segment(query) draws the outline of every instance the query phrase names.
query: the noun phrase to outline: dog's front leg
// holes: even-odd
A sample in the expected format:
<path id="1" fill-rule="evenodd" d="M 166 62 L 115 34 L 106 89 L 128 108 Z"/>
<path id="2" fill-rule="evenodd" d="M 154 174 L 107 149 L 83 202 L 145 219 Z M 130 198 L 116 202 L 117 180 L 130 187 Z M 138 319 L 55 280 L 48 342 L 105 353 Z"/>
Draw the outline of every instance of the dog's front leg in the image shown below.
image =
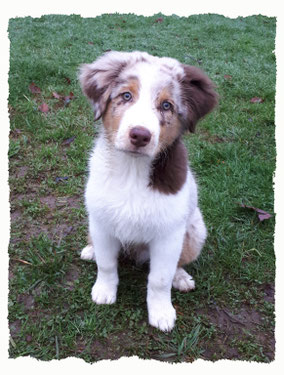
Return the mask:
<path id="1" fill-rule="evenodd" d="M 163 331 L 170 331 L 174 326 L 176 318 L 176 313 L 171 301 L 171 289 L 173 280 L 176 270 L 178 261 L 181 253 L 185 228 L 183 227 L 164 236 L 160 236 L 150 243 L 150 271 L 148 279 L 147 296 L 147 300 L 149 323 Z"/>
<path id="2" fill-rule="evenodd" d="M 113 304 L 116 300 L 117 289 L 118 283 L 117 260 L 120 247 L 119 241 L 104 230 L 102 226 L 97 223 L 90 223 L 90 232 L 93 244 L 94 244 L 94 249 L 97 266 L 97 278 L 91 293 L 93 301 L 98 304 Z"/>

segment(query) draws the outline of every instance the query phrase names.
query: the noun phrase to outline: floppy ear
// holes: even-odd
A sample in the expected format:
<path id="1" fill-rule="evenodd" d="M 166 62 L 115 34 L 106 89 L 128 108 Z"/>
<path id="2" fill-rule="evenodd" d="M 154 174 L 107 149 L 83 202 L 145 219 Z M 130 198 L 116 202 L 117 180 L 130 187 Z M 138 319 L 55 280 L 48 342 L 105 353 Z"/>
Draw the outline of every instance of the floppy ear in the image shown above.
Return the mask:
<path id="1" fill-rule="evenodd" d="M 98 120 L 102 116 L 106 109 L 114 83 L 121 71 L 126 65 L 127 62 L 125 54 L 121 52 L 112 51 L 105 54 L 90 64 L 84 64 L 80 66 L 79 77 L 83 93 L 89 98 L 93 106 L 95 114 L 95 120 Z"/>
<path id="2" fill-rule="evenodd" d="M 194 132 L 196 124 L 199 120 L 214 108 L 218 101 L 218 94 L 214 91 L 215 86 L 206 74 L 202 72 L 199 68 L 192 66 L 182 65 L 184 70 L 184 75 L 180 80 L 182 95 L 182 99 L 186 109 L 186 113 L 182 115 L 182 120 L 185 126 L 190 132 Z"/>

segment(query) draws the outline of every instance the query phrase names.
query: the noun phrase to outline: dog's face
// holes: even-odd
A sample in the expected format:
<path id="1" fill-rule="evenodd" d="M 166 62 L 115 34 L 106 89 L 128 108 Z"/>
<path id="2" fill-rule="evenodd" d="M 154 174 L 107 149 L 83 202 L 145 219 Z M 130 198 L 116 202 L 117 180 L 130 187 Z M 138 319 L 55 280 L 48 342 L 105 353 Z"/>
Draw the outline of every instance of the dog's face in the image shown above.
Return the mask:
<path id="1" fill-rule="evenodd" d="M 153 158 L 160 152 L 168 147 L 186 130 L 194 131 L 196 122 L 213 108 L 218 100 L 212 83 L 208 77 L 197 68 L 183 65 L 173 58 L 158 58 L 142 52 L 117 52 L 113 51 L 104 55 L 91 64 L 86 64 L 81 67 L 80 74 L 80 79 L 83 91 L 92 102 L 95 114 L 95 120 L 102 116 L 107 137 L 116 149 L 135 155 L 145 155 Z"/>

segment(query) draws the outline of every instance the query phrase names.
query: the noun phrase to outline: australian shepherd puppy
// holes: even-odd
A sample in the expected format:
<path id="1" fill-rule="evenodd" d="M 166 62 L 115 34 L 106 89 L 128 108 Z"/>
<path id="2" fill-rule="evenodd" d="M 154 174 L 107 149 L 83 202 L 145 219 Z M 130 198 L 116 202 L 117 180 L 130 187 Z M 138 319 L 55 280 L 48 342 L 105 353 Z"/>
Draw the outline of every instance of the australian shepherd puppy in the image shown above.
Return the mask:
<path id="1" fill-rule="evenodd" d="M 97 278 L 91 293 L 93 301 L 98 304 L 113 304 L 116 300 L 118 281 L 117 261 L 120 249 L 134 253 L 138 262 L 151 261 L 147 289 L 147 302 L 149 323 L 163 331 L 169 331 L 174 327 L 176 313 L 171 301 L 171 286 L 181 291 L 189 291 L 195 287 L 194 279 L 181 267 L 197 259 L 206 238 L 206 228 L 198 204 L 197 188 L 195 180 L 188 163 L 188 153 L 181 139 L 184 132 L 188 131 L 193 132 L 197 121 L 213 109 L 217 101 L 217 95 L 209 78 L 196 67 L 184 65 L 172 58 L 156 57 L 144 52 L 122 52 L 110 51 L 92 63 L 81 65 L 79 78 L 83 92 L 90 100 L 94 110 L 96 120 L 102 117 L 103 125 L 92 152 L 89 163 L 89 176 L 85 192 L 85 201 L 89 219 L 89 244 L 81 252 L 81 259 L 94 259 L 97 264 Z"/>

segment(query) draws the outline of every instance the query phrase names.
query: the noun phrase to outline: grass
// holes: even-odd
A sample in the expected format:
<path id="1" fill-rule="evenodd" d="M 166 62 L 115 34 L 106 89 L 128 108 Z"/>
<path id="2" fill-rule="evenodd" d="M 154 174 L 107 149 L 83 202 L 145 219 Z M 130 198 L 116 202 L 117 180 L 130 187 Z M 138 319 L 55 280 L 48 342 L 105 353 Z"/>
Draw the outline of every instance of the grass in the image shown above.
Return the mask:
<path id="1" fill-rule="evenodd" d="M 275 265 L 273 242 L 274 228 L 272 179 L 275 167 L 274 109 L 275 85 L 275 19 L 262 16 L 232 19 L 217 15 L 200 15 L 184 17 L 157 15 L 150 17 L 113 14 L 87 19 L 76 16 L 52 15 L 11 19 L 9 25 L 10 48 L 9 101 L 10 123 L 9 176 L 11 213 L 9 317 L 11 337 L 9 357 L 30 356 L 43 360 L 60 359 L 70 356 L 80 357 L 89 362 L 132 355 L 172 362 L 190 362 L 198 358 L 216 361 L 225 358 L 269 363 L 274 357 L 274 287 Z M 139 268 L 129 261 L 121 258 L 118 302 L 112 306 L 98 306 L 92 303 L 90 293 L 96 274 L 94 263 L 80 261 L 79 251 L 86 243 L 86 215 L 83 202 L 83 192 L 87 174 L 87 157 L 100 123 L 94 127 L 91 108 L 81 92 L 76 76 L 79 64 L 92 61 L 106 49 L 127 50 L 145 50 L 155 55 L 175 57 L 184 63 L 202 67 L 216 84 L 220 97 L 219 107 L 199 124 L 196 134 L 184 137 L 192 167 L 198 177 L 200 201 L 209 233 L 208 240 L 200 258 L 187 268 L 196 280 L 197 290 L 186 294 L 173 290 L 172 297 L 178 316 L 175 328 L 171 333 L 162 333 L 147 324 L 146 295 L 147 267 Z M 241 203 L 265 210 L 273 215 L 269 220 L 259 221 L 256 212 L 240 207 Z M 35 94 L 28 89 L 33 82 L 41 91 Z M 44 103 L 48 105 L 48 113 L 41 112 L 38 107 Z M 255 97 L 263 99 L 259 104 L 250 102 Z M 52 93 L 60 94 L 63 99 L 56 99 Z"/>

